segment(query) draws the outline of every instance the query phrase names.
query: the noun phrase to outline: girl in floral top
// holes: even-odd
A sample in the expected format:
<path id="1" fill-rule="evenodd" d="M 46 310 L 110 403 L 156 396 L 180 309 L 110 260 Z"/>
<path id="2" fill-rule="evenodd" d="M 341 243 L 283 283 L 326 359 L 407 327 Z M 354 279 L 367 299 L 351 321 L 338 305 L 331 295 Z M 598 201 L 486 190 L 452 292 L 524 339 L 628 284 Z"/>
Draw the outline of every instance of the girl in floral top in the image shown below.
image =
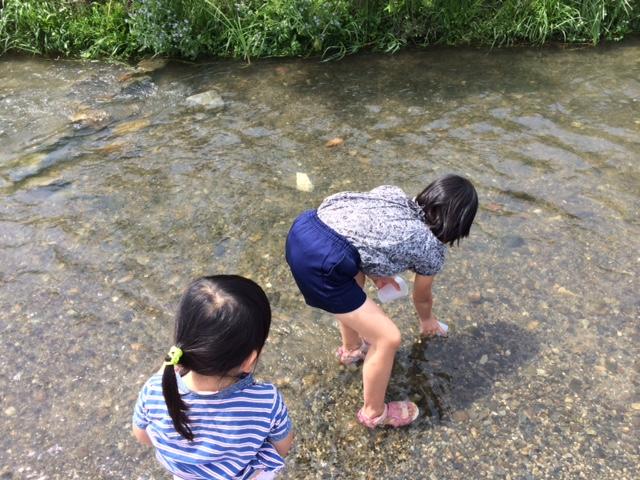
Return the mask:
<path id="1" fill-rule="evenodd" d="M 351 364 L 363 360 L 364 405 L 357 414 L 358 420 L 367 427 L 387 426 L 398 427 L 408 425 L 418 417 L 418 408 L 412 401 L 384 402 L 395 354 L 401 342 L 400 330 L 377 304 L 367 297 L 363 289 L 366 277 L 370 278 L 379 289 L 390 283 L 399 288 L 392 276 L 407 270 L 415 272 L 413 301 L 420 320 L 422 335 L 445 334 L 432 311 L 432 285 L 434 277 L 443 268 L 447 244 L 454 245 L 469 234 L 478 206 L 477 192 L 469 180 L 456 175 L 446 175 L 434 181 L 412 200 L 398 187 L 382 186 L 367 192 L 343 192 L 327 197 L 317 209 L 302 213 L 295 221 L 287 237 L 286 258 L 296 282 L 308 305 L 336 314 L 342 337 L 342 345 L 337 352 L 341 364 Z"/>

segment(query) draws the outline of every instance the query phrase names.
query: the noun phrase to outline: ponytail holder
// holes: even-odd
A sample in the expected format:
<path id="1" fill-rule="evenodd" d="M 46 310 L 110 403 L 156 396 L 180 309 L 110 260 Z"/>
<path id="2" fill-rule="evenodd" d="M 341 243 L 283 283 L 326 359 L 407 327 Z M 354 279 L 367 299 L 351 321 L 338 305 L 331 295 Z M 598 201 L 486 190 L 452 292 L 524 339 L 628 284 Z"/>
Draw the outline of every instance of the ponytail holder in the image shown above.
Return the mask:
<path id="1" fill-rule="evenodd" d="M 176 346 L 172 346 L 169 351 L 166 358 L 170 359 L 164 361 L 164 366 L 172 365 L 174 366 L 178 364 L 183 354 L 183 350 Z"/>

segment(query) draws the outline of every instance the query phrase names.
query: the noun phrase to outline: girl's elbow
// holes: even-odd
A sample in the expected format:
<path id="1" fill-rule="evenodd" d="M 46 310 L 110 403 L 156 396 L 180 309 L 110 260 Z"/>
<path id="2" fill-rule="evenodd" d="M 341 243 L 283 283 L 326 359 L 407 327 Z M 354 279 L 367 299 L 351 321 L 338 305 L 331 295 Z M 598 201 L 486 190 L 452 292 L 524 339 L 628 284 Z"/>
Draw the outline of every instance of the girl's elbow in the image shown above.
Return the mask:
<path id="1" fill-rule="evenodd" d="M 274 446 L 281 457 L 285 457 L 289 454 L 294 442 L 294 435 L 292 430 L 288 436 L 284 439 L 278 442 L 274 443 Z"/>
<path id="2" fill-rule="evenodd" d="M 133 426 L 132 429 L 132 434 L 136 440 L 140 443 L 144 445 L 150 446 L 153 444 L 152 443 L 146 431 L 135 426 Z"/>

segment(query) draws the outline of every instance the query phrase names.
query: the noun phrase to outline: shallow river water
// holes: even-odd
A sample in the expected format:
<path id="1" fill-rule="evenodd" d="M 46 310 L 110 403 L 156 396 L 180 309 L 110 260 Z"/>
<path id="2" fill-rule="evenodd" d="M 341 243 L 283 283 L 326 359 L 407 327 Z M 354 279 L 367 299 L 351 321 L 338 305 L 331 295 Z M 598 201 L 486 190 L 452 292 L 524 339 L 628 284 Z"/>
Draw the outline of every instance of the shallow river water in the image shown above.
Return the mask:
<path id="1" fill-rule="evenodd" d="M 139 389 L 171 345 L 172 316 L 181 290 L 193 277 L 215 271 L 248 275 L 266 288 L 275 311 L 272 330 L 257 376 L 276 382 L 284 393 L 297 433 L 296 447 L 288 459 L 287 479 L 543 479 L 636 479 L 640 477 L 640 281 L 640 42 L 594 49 L 432 50 L 401 53 L 395 56 L 362 55 L 329 64 L 312 61 L 170 63 L 144 75 L 125 65 L 6 57 L 0 60 L 0 355 L 0 479 L 168 479 L 148 451 L 130 437 L 130 415 Z M 406 298 L 386 308 L 404 333 L 397 357 L 388 396 L 414 398 L 423 412 L 413 427 L 398 431 L 366 431 L 354 419 L 362 397 L 360 370 L 340 368 L 332 355 L 340 339 L 331 316 L 304 306 L 283 258 L 284 239 L 293 218 L 331 193 L 395 183 L 412 195 L 444 172 L 458 172 L 474 180 L 482 203 L 470 237 L 449 252 L 446 268 L 435 281 L 436 315 L 450 325 L 450 338 L 419 341 L 415 312 Z M 193 111 L 184 102 L 189 95 L 216 88 L 226 104 L 222 111 Z M 324 144 L 338 136 L 345 142 L 330 149 Z"/>

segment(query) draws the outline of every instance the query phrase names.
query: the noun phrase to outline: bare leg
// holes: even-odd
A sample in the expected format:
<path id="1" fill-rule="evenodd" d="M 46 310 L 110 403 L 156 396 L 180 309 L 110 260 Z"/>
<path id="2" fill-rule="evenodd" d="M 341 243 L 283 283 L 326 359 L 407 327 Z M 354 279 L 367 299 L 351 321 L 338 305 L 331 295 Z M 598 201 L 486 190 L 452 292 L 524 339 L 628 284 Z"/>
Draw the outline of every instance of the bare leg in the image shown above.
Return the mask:
<path id="1" fill-rule="evenodd" d="M 339 322 L 345 327 L 371 342 L 371 346 L 365 360 L 363 369 L 364 405 L 364 414 L 371 418 L 380 416 L 384 410 L 384 400 L 393 364 L 395 354 L 400 345 L 401 337 L 399 330 L 396 326 L 375 302 L 367 298 L 364 304 L 353 312 L 337 315 Z"/>
<path id="2" fill-rule="evenodd" d="M 342 345 L 344 349 L 348 351 L 352 351 L 358 349 L 361 345 L 361 338 L 358 332 L 349 327 L 342 322 L 338 318 L 338 323 L 342 339 Z M 361 272 L 359 272 L 355 279 L 359 286 L 362 288 L 364 287 L 365 279 L 365 275 Z"/>
<path id="3" fill-rule="evenodd" d="M 342 345 L 345 351 L 352 351 L 360 348 L 362 343 L 358 332 L 350 328 L 345 325 L 341 321 L 337 321 L 339 326 L 342 339 Z"/>

